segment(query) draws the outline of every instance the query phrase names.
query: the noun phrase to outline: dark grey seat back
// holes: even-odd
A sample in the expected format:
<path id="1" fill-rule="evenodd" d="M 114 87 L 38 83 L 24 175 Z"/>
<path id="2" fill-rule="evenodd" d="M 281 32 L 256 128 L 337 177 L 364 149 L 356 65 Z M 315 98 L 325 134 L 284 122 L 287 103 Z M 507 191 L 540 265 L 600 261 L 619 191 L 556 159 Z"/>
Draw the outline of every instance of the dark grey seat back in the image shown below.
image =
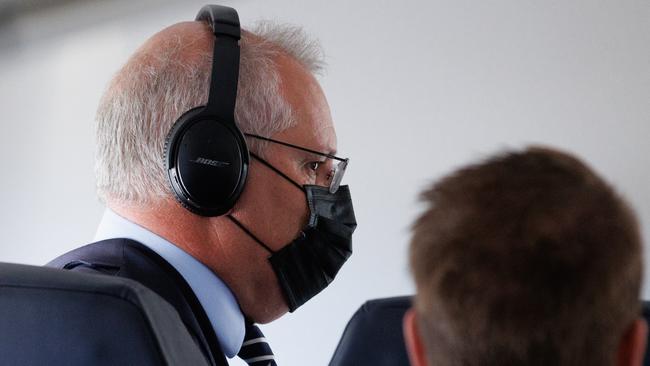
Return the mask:
<path id="1" fill-rule="evenodd" d="M 402 320 L 405 313 L 411 306 L 411 296 L 389 298 L 369 300 L 359 308 L 348 323 L 331 360 L 329 366 L 408 366 L 409 364 L 402 333 Z"/>
<path id="2" fill-rule="evenodd" d="M 208 365 L 206 361 L 173 307 L 154 292 L 134 281 L 118 277 L 72 272 L 50 268 L 4 263 L 0 263 L 0 363 L 8 365 L 187 365 Z"/>

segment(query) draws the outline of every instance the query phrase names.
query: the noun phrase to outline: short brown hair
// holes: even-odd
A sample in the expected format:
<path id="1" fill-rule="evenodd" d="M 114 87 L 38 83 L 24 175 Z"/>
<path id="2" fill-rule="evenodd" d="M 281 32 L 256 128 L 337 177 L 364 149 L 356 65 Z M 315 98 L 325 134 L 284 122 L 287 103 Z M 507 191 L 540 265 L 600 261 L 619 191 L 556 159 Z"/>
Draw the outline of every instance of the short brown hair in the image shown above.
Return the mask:
<path id="1" fill-rule="evenodd" d="M 422 198 L 429 206 L 414 224 L 410 253 L 411 265 L 417 288 L 415 308 L 430 362 L 435 365 L 610 365 L 614 363 L 618 343 L 627 327 L 640 315 L 639 295 L 642 272 L 641 240 L 638 225 L 632 210 L 614 190 L 581 161 L 567 154 L 546 148 L 534 147 L 520 152 L 504 153 L 479 164 L 467 166 L 444 178 L 422 194 Z"/>

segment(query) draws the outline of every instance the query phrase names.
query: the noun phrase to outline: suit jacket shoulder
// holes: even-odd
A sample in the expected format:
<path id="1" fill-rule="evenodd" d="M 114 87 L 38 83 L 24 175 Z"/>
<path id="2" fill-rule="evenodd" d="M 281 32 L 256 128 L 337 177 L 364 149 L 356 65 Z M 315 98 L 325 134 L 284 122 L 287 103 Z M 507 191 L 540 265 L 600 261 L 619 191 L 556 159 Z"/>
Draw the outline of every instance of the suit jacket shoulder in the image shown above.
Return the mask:
<path id="1" fill-rule="evenodd" d="M 207 360 L 213 365 L 228 365 L 208 317 L 190 287 L 180 274 L 166 261 L 150 249 L 139 242 L 128 239 L 110 239 L 87 245 L 69 252 L 49 262 L 47 266 L 83 272 L 103 274 L 128 278 L 139 282 L 155 292 L 171 304 L 178 312 L 187 329 L 199 346 Z"/>

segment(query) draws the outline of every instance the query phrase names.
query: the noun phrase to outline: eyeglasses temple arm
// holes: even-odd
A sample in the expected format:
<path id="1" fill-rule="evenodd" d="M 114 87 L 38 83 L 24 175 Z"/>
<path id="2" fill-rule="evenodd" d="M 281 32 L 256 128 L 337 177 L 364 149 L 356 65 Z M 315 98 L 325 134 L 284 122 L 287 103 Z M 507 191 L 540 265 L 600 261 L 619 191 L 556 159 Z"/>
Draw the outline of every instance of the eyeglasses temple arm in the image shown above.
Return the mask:
<path id="1" fill-rule="evenodd" d="M 297 149 L 317 155 L 322 156 L 340 161 L 346 161 L 350 159 L 341 158 L 334 155 L 324 153 L 313 150 L 299 146 L 288 143 L 281 141 L 253 134 L 248 133 L 244 133 L 245 136 L 254 138 L 274 143 Z"/>

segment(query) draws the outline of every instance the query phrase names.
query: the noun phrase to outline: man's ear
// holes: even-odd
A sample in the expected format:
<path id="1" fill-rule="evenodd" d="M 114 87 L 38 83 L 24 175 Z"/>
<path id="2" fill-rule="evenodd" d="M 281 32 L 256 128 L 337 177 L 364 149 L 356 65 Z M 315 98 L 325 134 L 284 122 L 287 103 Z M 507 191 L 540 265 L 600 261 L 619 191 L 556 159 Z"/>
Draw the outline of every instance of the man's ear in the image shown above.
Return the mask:
<path id="1" fill-rule="evenodd" d="M 411 365 L 412 366 L 427 366 L 426 354 L 419 331 L 419 327 L 417 323 L 417 318 L 415 310 L 411 307 L 406 313 L 403 320 L 403 330 L 407 351 Z"/>
<path id="2" fill-rule="evenodd" d="M 646 322 L 643 318 L 637 318 L 628 328 L 625 332 L 620 342 L 618 354 L 618 366 L 642 366 L 643 364 L 646 347 L 648 331 L 648 326 Z"/>

